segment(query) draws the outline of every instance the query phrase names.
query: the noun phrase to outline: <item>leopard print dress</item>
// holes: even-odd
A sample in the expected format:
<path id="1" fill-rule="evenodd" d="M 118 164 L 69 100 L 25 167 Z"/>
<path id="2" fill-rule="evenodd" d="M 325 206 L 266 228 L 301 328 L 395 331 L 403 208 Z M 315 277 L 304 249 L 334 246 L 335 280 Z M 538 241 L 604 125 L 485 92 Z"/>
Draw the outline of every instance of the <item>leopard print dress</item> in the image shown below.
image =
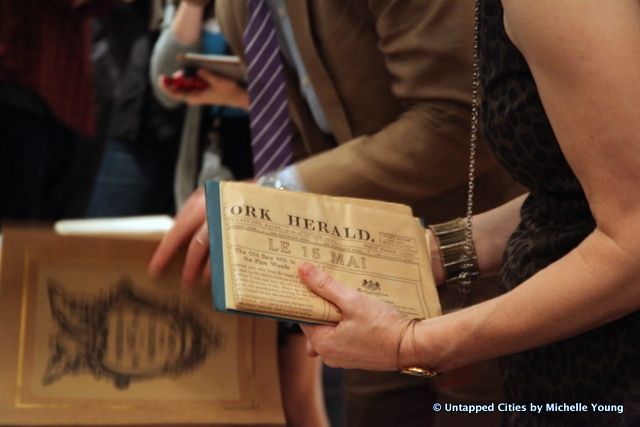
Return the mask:
<path id="1" fill-rule="evenodd" d="M 503 291 L 508 291 L 576 247 L 596 226 L 580 184 L 563 156 L 545 113 L 530 71 L 524 59 L 505 33 L 503 22 L 503 12 L 500 0 L 482 0 L 480 39 L 483 135 L 497 158 L 514 178 L 529 188 L 530 193 L 521 210 L 521 222 L 508 243 L 502 275 Z M 589 406 L 587 412 L 549 411 L 545 407 L 540 415 L 525 411 L 507 414 L 507 424 L 521 426 L 640 426 L 640 311 L 619 320 L 570 339 L 503 358 L 501 362 L 509 402 L 525 404 L 583 403 Z M 613 412 L 595 412 L 590 404 L 624 405 L 622 415 L 612 408 Z"/>

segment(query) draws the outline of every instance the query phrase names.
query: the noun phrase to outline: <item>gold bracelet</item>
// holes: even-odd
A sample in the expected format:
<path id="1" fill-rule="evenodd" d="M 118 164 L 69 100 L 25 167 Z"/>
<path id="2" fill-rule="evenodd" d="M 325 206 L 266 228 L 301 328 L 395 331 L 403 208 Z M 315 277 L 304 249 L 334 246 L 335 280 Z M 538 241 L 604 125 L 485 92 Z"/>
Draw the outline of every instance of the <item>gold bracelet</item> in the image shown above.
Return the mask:
<path id="1" fill-rule="evenodd" d="M 411 326 L 412 341 L 412 345 L 414 349 L 416 348 L 415 341 L 415 324 L 423 319 L 417 318 L 411 318 L 403 328 L 401 332 L 397 347 L 396 356 L 396 365 L 400 373 L 406 375 L 428 377 L 434 377 L 439 373 L 435 370 L 418 366 L 408 366 L 404 368 L 400 366 L 400 351 L 404 336 L 409 328 Z"/>
<path id="2" fill-rule="evenodd" d="M 425 377 L 431 378 L 437 376 L 438 372 L 432 369 L 424 368 L 416 366 L 407 367 L 400 370 L 400 373 L 407 375 Z"/>
<path id="3" fill-rule="evenodd" d="M 399 371 L 403 371 L 402 370 L 400 366 L 400 359 L 399 361 L 400 355 L 401 345 L 403 341 L 404 337 L 405 334 L 411 324 L 418 320 L 420 320 L 416 318 L 413 318 L 406 323 L 402 329 L 399 335 L 399 338 L 396 350 L 396 366 Z"/>

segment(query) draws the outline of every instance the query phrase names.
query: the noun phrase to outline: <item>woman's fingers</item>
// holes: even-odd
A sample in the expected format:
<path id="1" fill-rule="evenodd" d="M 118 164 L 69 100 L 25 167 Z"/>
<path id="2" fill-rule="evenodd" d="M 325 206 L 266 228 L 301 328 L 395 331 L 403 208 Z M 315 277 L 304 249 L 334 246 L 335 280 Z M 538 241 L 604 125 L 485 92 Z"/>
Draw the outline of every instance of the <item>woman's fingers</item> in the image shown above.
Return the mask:
<path id="1" fill-rule="evenodd" d="M 308 339 L 306 342 L 305 349 L 306 353 L 311 357 L 317 357 L 318 355 L 318 353 L 314 350 L 310 341 Z"/>
<path id="2" fill-rule="evenodd" d="M 364 295 L 338 282 L 329 275 L 310 264 L 304 263 L 299 268 L 299 273 L 302 280 L 313 292 L 336 305 L 343 312 L 342 320 L 334 326 L 320 325 L 300 325 L 308 340 L 307 351 L 309 355 L 318 354 L 328 366 L 377 370 L 392 370 L 397 368 L 397 349 L 402 330 L 407 321 L 395 308 L 378 299 Z"/>
<path id="3" fill-rule="evenodd" d="M 299 268 L 299 274 L 303 282 L 315 293 L 327 300 L 333 303 L 343 312 L 345 307 L 356 305 L 361 296 L 358 292 L 339 283 L 328 274 L 318 269 L 313 265 L 309 263 L 303 263 Z"/>
<path id="4" fill-rule="evenodd" d="M 204 80 L 211 86 L 215 86 L 226 83 L 225 82 L 230 79 L 227 79 L 216 74 L 202 68 L 199 68 L 197 71 L 197 75 Z"/>

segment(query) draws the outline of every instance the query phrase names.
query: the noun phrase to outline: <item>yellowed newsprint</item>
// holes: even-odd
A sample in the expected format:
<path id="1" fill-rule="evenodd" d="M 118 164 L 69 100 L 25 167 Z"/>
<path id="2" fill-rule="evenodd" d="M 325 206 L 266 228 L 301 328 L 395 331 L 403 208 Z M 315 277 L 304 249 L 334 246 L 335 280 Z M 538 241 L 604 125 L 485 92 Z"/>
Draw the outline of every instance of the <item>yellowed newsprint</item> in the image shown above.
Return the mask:
<path id="1" fill-rule="evenodd" d="M 211 240 L 211 259 L 213 274 L 213 289 L 216 308 L 222 311 L 234 311 L 314 323 L 336 323 L 342 316 L 334 305 L 309 291 L 298 277 L 298 267 L 303 261 L 313 263 L 343 283 L 363 293 L 380 299 L 394 306 L 407 317 L 429 318 L 440 314 L 441 310 L 431 269 L 429 253 L 423 228 L 407 206 L 377 201 L 324 196 L 266 188 L 251 184 L 227 182 L 219 183 L 209 182 L 206 189 L 208 222 Z"/>

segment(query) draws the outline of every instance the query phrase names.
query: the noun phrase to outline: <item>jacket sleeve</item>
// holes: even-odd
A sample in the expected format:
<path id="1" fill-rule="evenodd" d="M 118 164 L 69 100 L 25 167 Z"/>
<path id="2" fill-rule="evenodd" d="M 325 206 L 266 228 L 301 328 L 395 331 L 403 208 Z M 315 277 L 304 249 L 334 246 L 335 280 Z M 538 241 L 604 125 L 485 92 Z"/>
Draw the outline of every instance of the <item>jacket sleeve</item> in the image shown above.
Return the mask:
<path id="1" fill-rule="evenodd" d="M 164 23 L 162 31 L 154 47 L 150 60 L 149 76 L 154 95 L 159 102 L 167 108 L 177 108 L 181 103 L 170 98 L 162 92 L 158 85 L 158 79 L 160 75 L 170 75 L 182 68 L 176 58 L 179 54 L 190 52 L 198 52 L 202 49 L 200 42 L 189 44 L 183 44 L 177 40 L 171 28 L 170 23 Z"/>
<path id="2" fill-rule="evenodd" d="M 297 163 L 296 167 L 305 187 L 313 192 L 393 200 L 410 204 L 419 200 L 432 197 L 462 185 L 467 181 L 469 149 L 472 47 L 473 3 L 468 0 L 431 0 L 427 1 L 385 0 L 369 0 L 367 11 L 374 21 L 378 39 L 378 46 L 390 77 L 391 89 L 400 106 L 400 114 L 377 132 L 359 136 L 336 147 Z M 480 148 L 476 170 L 480 173 L 495 164 L 486 148 Z"/>

